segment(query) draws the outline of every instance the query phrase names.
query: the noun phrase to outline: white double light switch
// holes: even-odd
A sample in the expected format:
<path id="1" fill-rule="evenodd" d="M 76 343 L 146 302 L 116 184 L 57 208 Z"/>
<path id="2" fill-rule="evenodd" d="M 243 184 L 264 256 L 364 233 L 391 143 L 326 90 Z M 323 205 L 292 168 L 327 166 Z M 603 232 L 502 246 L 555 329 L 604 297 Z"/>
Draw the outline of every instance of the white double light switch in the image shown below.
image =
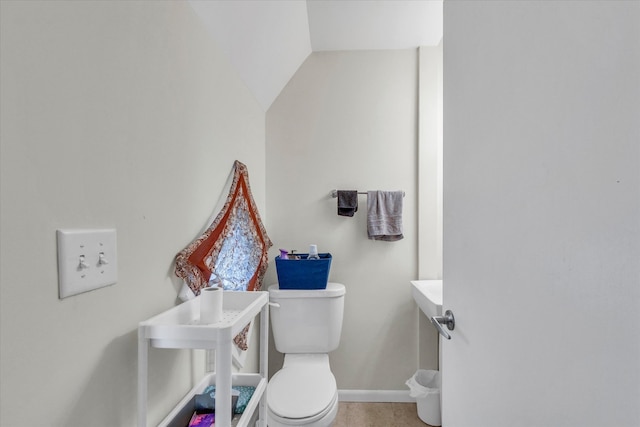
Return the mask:
<path id="1" fill-rule="evenodd" d="M 59 295 L 61 299 L 117 283 L 116 229 L 101 229 L 67 230 L 59 229 L 57 233 L 58 263 Z"/>

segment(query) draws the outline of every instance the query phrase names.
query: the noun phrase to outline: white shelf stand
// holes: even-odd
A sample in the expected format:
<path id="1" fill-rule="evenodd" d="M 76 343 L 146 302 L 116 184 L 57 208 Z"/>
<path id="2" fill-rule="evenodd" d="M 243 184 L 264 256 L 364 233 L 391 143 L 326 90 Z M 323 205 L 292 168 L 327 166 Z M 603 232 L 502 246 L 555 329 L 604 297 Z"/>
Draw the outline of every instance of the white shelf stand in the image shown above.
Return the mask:
<path id="1" fill-rule="evenodd" d="M 173 426 L 172 422 L 178 414 L 183 414 L 193 395 L 202 392 L 209 382 L 213 382 L 216 386 L 215 410 L 216 414 L 216 427 L 231 427 L 232 414 L 231 407 L 231 390 L 234 380 L 240 385 L 254 384 L 256 389 L 247 408 L 235 427 L 247 427 L 257 407 L 259 416 L 259 424 L 266 427 L 266 386 L 268 378 L 268 330 L 269 324 L 268 291 L 244 292 L 225 291 L 223 299 L 223 317 L 221 322 L 213 324 L 199 324 L 200 297 L 185 302 L 139 324 L 138 333 L 138 427 L 147 427 L 148 371 L 148 357 L 149 347 L 180 349 L 215 349 L 215 360 L 216 372 L 203 380 L 198 386 L 194 387 L 163 421 L 160 426 Z M 231 374 L 233 338 L 259 313 L 260 315 L 260 353 L 259 374 Z"/>

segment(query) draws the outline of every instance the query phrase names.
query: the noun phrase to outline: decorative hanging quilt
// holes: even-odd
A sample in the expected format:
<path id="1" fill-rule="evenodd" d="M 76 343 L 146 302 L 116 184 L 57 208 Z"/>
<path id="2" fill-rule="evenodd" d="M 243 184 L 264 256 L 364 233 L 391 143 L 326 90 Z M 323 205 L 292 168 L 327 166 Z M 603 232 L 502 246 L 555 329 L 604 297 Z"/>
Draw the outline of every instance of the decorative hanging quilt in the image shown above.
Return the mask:
<path id="1" fill-rule="evenodd" d="M 203 233 L 176 256 L 175 274 L 182 279 L 196 296 L 200 294 L 201 289 L 208 286 L 210 281 L 218 282 L 225 290 L 244 291 L 256 291 L 262 289 L 262 281 L 268 265 L 268 250 L 272 245 L 262 222 L 250 190 L 247 166 L 236 160 L 234 164 L 233 179 L 225 204 L 212 223 Z M 239 348 L 245 351 L 248 327 L 234 339 Z"/>

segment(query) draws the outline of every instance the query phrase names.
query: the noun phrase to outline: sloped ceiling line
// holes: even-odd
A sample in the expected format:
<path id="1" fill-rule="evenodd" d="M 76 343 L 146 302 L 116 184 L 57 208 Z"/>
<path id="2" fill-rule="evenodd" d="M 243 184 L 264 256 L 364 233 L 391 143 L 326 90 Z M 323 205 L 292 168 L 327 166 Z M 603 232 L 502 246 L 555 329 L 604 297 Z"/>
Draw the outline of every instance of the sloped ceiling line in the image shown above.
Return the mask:
<path id="1" fill-rule="evenodd" d="M 307 57 L 314 51 L 342 50 L 401 49 L 438 45 L 442 37 L 442 0 L 306 0 L 189 0 L 190 5 L 201 19 L 211 36 L 228 57 L 242 79 L 262 107 L 266 111 Z"/>

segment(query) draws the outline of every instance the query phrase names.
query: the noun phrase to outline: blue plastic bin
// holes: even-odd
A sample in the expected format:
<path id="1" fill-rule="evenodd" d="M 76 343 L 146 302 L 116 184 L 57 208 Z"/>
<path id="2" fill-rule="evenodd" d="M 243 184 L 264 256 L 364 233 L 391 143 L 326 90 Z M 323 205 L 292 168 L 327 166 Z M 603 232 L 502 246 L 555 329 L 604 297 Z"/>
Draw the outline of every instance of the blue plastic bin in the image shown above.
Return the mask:
<path id="1" fill-rule="evenodd" d="M 308 254 L 295 254 L 301 258 L 297 260 L 287 259 L 281 259 L 279 255 L 275 257 L 279 288 L 282 289 L 326 289 L 328 280 L 332 257 L 330 253 L 319 253 L 320 259 L 308 260 Z"/>

